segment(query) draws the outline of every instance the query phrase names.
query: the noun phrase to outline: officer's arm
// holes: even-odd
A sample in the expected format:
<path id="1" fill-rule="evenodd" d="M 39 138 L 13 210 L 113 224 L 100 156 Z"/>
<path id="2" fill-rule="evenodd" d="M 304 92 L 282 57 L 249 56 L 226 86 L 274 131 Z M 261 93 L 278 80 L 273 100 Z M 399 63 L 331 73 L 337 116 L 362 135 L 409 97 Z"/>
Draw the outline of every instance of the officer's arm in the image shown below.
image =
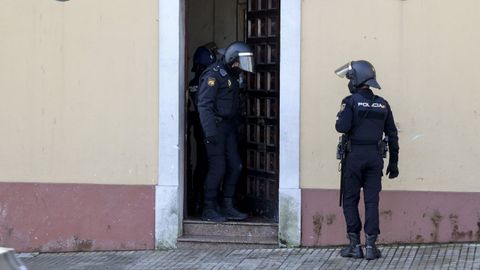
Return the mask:
<path id="1" fill-rule="evenodd" d="M 336 130 L 340 133 L 347 133 L 351 130 L 353 119 L 353 105 L 351 100 L 350 97 L 345 97 L 347 98 L 344 98 L 341 104 L 341 108 L 339 112 L 337 114 L 337 118 L 335 126 Z"/>
<path id="2" fill-rule="evenodd" d="M 390 106 L 387 101 L 387 105 L 388 113 L 387 118 L 385 124 L 384 132 L 387 137 L 388 135 L 388 139 L 389 149 L 391 153 L 397 153 L 398 155 L 399 150 L 398 135 L 398 131 L 394 121 L 393 113 L 392 112 Z"/>
<path id="3" fill-rule="evenodd" d="M 218 88 L 218 80 L 211 72 L 207 72 L 201 77 L 198 92 L 198 110 L 202 127 L 204 131 L 206 137 L 217 136 L 217 130 L 215 114 L 215 109 L 216 99 Z"/>

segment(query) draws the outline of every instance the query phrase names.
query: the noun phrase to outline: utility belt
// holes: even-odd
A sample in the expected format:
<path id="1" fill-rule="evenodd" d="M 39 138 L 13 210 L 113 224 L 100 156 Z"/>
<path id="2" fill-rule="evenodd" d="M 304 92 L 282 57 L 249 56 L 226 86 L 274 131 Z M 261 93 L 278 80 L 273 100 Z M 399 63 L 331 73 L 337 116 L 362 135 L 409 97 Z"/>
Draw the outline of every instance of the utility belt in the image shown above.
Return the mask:
<path id="1" fill-rule="evenodd" d="M 386 137 L 382 140 L 377 141 L 373 140 L 362 140 L 346 138 L 341 137 L 339 141 L 337 148 L 337 159 L 341 159 L 341 157 L 347 153 L 354 151 L 379 151 L 382 155 L 383 158 L 385 158 L 388 151 L 388 137 Z"/>

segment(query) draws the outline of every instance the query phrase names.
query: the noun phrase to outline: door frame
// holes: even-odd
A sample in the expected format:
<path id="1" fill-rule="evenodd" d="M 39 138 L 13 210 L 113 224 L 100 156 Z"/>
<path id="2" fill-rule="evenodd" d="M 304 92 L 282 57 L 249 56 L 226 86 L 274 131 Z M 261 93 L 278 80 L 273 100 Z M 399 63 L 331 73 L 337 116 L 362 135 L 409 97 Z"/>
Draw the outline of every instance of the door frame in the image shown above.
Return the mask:
<path id="1" fill-rule="evenodd" d="M 159 69 L 158 82 L 158 129 L 158 177 L 155 189 L 155 245 L 157 249 L 172 248 L 176 247 L 177 238 L 182 234 L 183 226 L 185 174 L 184 165 L 184 132 L 185 64 L 185 0 L 159 0 L 158 65 Z M 279 132 L 280 142 L 279 171 L 279 245 L 291 247 L 301 246 L 301 200 L 300 177 L 300 147 L 301 43 L 301 0 L 282 0 L 280 6 L 280 36 L 280 128 Z"/>

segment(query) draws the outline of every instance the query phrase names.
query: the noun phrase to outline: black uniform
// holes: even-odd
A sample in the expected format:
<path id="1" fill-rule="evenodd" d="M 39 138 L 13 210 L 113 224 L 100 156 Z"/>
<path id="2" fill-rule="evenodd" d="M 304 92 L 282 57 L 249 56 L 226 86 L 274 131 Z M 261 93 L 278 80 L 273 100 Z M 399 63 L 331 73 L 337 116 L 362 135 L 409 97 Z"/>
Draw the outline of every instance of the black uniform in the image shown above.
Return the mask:
<path id="1" fill-rule="evenodd" d="M 205 145 L 204 140 L 203 130 L 201 125 L 196 103 L 199 85 L 200 72 L 196 72 L 195 76 L 189 83 L 188 93 L 189 98 L 188 109 L 188 132 L 193 129 L 193 136 L 195 140 L 196 165 L 193 169 L 193 177 L 189 177 L 192 183 L 188 186 L 189 190 L 189 198 L 193 207 L 194 207 L 191 211 L 197 215 L 201 213 L 203 197 L 203 186 L 204 180 L 207 174 L 208 165 Z M 188 149 L 189 153 L 188 156 L 191 156 L 191 150 L 189 146 Z"/>
<path id="2" fill-rule="evenodd" d="M 381 181 L 383 165 L 382 150 L 379 145 L 384 133 L 388 138 L 390 155 L 398 160 L 398 150 L 399 152 L 397 129 L 394 122 L 393 114 L 387 101 L 381 97 L 375 96 L 369 88 L 360 88 L 353 94 L 343 99 L 340 111 L 337 115 L 336 128 L 338 132 L 347 134 L 352 148 L 347 154 L 344 173 L 343 209 L 346 221 L 348 233 L 360 233 L 362 225 L 359 215 L 358 206 L 361 187 L 364 191 L 365 211 L 365 233 L 369 235 L 376 235 L 380 234 L 379 225 L 379 193 L 382 187 Z"/>
<path id="3" fill-rule="evenodd" d="M 204 186 L 205 201 L 212 201 L 216 200 L 217 195 L 220 184 L 223 178 L 223 198 L 232 198 L 235 193 L 236 185 L 242 169 L 241 159 L 238 150 L 238 126 L 240 117 L 239 108 L 240 101 L 239 96 L 238 76 L 233 73 L 224 65 L 219 61 L 206 68 L 200 79 L 198 93 L 198 101 L 197 105 L 201 123 L 204 133 L 209 166 L 207 175 Z"/>

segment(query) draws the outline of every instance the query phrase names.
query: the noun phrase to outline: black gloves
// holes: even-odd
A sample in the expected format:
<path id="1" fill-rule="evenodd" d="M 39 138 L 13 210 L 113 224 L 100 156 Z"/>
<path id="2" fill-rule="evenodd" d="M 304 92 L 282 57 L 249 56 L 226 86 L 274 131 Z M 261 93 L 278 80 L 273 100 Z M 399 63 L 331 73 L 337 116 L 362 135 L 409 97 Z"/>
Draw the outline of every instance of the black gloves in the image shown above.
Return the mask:
<path id="1" fill-rule="evenodd" d="M 394 152 L 390 152 L 389 159 L 389 163 L 387 168 L 386 173 L 387 174 L 389 179 L 392 179 L 398 177 L 399 173 L 398 166 L 398 153 Z"/>
<path id="2" fill-rule="evenodd" d="M 206 137 L 205 140 L 205 144 L 215 144 L 219 141 L 217 141 L 217 136 L 208 136 L 210 137 Z"/>

